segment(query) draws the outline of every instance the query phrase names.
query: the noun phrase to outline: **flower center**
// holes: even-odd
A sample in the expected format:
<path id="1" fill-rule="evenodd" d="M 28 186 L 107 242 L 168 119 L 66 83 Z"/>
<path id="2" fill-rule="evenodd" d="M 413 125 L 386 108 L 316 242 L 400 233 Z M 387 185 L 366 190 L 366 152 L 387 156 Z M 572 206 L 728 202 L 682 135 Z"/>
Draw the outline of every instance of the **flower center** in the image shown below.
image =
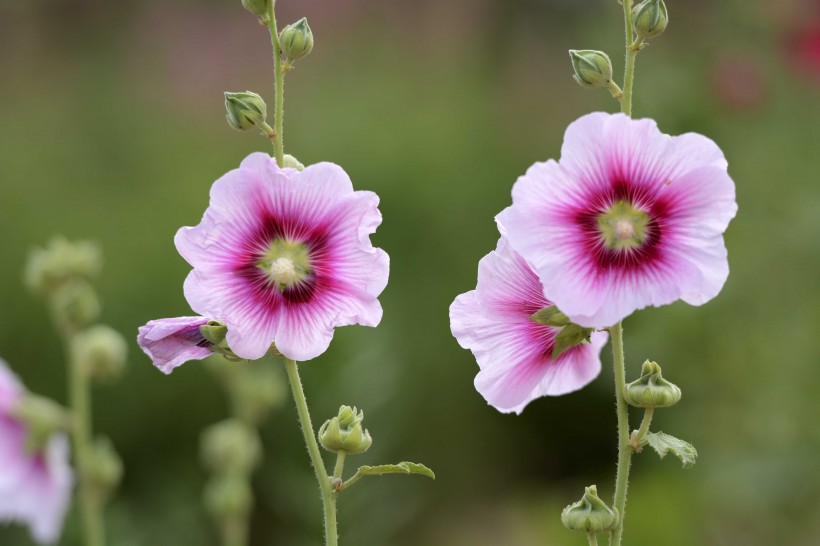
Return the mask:
<path id="1" fill-rule="evenodd" d="M 271 283 L 278 287 L 282 291 L 299 283 L 312 273 L 311 263 L 308 249 L 304 244 L 284 239 L 276 239 L 270 244 L 268 249 L 257 263 L 257 267 L 264 271 Z"/>
<path id="2" fill-rule="evenodd" d="M 644 211 L 625 201 L 621 200 L 616 203 L 600 214 L 597 219 L 598 228 L 604 245 L 613 250 L 625 250 L 637 248 L 644 242 L 648 234 L 649 215 Z"/>

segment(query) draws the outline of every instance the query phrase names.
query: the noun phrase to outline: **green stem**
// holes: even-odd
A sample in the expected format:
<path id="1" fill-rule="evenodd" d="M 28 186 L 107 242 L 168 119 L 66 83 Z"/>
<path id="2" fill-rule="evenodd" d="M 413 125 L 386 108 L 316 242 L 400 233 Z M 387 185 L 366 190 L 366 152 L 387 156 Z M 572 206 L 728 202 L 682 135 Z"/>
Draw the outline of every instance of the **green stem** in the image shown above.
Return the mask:
<path id="1" fill-rule="evenodd" d="M 623 93 L 621 100 L 621 111 L 630 117 L 632 114 L 632 99 L 634 80 L 635 61 L 639 48 L 635 48 L 633 42 L 633 31 L 631 17 L 632 0 L 623 0 L 625 28 L 626 58 Z"/>
<path id="2" fill-rule="evenodd" d="M 597 537 L 598 536 L 594 533 L 588 533 L 588 538 L 589 546 L 598 546 Z"/>
<path id="3" fill-rule="evenodd" d="M 281 52 L 277 27 L 275 16 L 275 0 L 271 0 L 268 19 L 268 26 L 270 33 L 273 52 L 275 80 L 275 104 L 273 136 L 272 139 L 274 146 L 276 161 L 281 168 L 284 164 L 283 123 L 284 81 L 284 76 L 285 72 L 282 65 Z"/>
<path id="4" fill-rule="evenodd" d="M 69 370 L 69 402 L 74 418 L 72 430 L 76 466 L 79 474 L 78 495 L 82 513 L 83 527 L 86 546 L 105 546 L 105 532 L 102 511 L 102 501 L 92 488 L 87 476 L 90 465 L 89 459 L 91 446 L 91 408 L 90 379 L 83 369 L 82 363 L 77 360 L 74 348 L 74 331 L 65 331 L 63 334 Z"/>
<path id="5" fill-rule="evenodd" d="M 337 459 L 334 472 L 334 478 L 341 480 L 342 478 L 345 461 L 346 455 L 344 452 L 337 452 Z"/>
<path id="6" fill-rule="evenodd" d="M 644 414 L 639 430 L 635 433 L 633 441 L 633 445 L 635 449 L 640 449 L 641 444 L 648 433 L 651 423 L 654 411 L 654 408 L 646 408 Z"/>
<path id="7" fill-rule="evenodd" d="M 618 432 L 618 459 L 614 500 L 614 505 L 620 516 L 619 524 L 610 534 L 610 546 L 620 546 L 625 516 L 625 509 L 632 450 L 630 442 L 628 414 L 628 406 L 623 396 L 625 384 L 625 362 L 623 344 L 623 333 L 622 322 L 619 322 L 610 329 L 612 346 L 616 401 Z"/>
<path id="8" fill-rule="evenodd" d="M 248 542 L 248 521 L 246 516 L 237 516 L 239 517 L 227 518 L 222 522 L 223 540 L 224 546 L 246 546 Z"/>
<path id="9" fill-rule="evenodd" d="M 296 405 L 301 426 L 308 451 L 320 489 L 323 504 L 326 546 L 338 546 L 335 498 L 316 438 L 310 417 L 307 403 L 298 371 L 297 363 L 290 359 L 285 359 L 285 366 L 289 381 Z"/>

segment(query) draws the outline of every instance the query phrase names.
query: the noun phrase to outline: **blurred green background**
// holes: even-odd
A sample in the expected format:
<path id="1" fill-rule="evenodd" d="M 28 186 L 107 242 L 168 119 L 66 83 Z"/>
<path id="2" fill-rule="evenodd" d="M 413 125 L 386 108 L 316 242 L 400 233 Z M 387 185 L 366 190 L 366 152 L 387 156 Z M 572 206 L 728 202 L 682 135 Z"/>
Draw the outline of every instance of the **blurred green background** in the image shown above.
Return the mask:
<path id="1" fill-rule="evenodd" d="M 454 296 L 475 287 L 477 262 L 498 239 L 492 216 L 510 203 L 510 187 L 532 162 L 558 157 L 564 126 L 585 112 L 618 108 L 605 91 L 583 91 L 572 81 L 566 50 L 604 48 L 622 70 L 620 6 L 611 0 L 279 0 L 280 26 L 307 15 L 316 37 L 315 52 L 288 75 L 286 89 L 286 149 L 306 164 L 326 159 L 343 165 L 358 187 L 379 193 L 385 222 L 373 239 L 392 256 L 391 281 L 383 295 L 384 319 L 378 329 L 340 328 L 329 351 L 301 368 L 316 425 L 345 403 L 363 407 L 376 444 L 355 462 L 421 461 L 436 469 L 438 480 L 397 477 L 370 479 L 340 498 L 341 541 L 348 546 L 581 545 L 586 540 L 561 528 L 559 511 L 592 483 L 609 499 L 615 470 L 615 419 L 608 348 L 601 377 L 577 394 L 534 401 L 520 417 L 498 414 L 474 390 L 475 361 L 449 334 L 448 307 Z M 701 454 L 697 466 L 684 472 L 672 457 L 661 461 L 650 451 L 636 457 L 624 536 L 628 545 L 814 545 L 820 535 L 820 301 L 820 4 L 804 0 L 667 1 L 672 23 L 638 58 L 635 114 L 655 118 L 666 133 L 697 131 L 714 138 L 727 154 L 741 209 L 726 236 L 732 272 L 722 295 L 701 309 L 679 304 L 639 313 L 625 321 L 628 377 L 635 377 L 644 358 L 655 358 L 685 393 L 682 404 L 657 416 L 656 427 L 691 441 Z M 0 0 L 0 352 L 31 390 L 65 401 L 66 369 L 44 305 L 21 287 L 22 268 L 28 249 L 57 234 L 100 241 L 107 261 L 99 287 L 104 304 L 103 319 L 134 340 L 138 326 L 153 318 L 191 314 L 180 289 L 188 268 L 171 241 L 179 226 L 197 224 L 207 204 L 209 184 L 253 150 L 271 151 L 265 139 L 231 131 L 224 122 L 222 91 L 252 89 L 272 100 L 270 45 L 266 31 L 234 0 L 193 1 Z M 124 482 L 107 515 L 111 545 L 217 545 L 214 528 L 202 509 L 201 492 L 206 476 L 197 456 L 200 431 L 228 414 L 225 392 L 202 364 L 190 363 L 165 378 L 131 341 L 130 367 L 120 382 L 95 389 L 95 429 L 112 437 L 127 466 Z M 315 546 L 320 540 L 320 504 L 291 401 L 287 398 L 262 431 L 267 460 L 253 480 L 258 502 L 251 527 L 253 545 Z M 30 544 L 26 531 L 0 526 L 2 546 Z M 77 513 L 70 513 L 61 545 L 80 545 Z"/>

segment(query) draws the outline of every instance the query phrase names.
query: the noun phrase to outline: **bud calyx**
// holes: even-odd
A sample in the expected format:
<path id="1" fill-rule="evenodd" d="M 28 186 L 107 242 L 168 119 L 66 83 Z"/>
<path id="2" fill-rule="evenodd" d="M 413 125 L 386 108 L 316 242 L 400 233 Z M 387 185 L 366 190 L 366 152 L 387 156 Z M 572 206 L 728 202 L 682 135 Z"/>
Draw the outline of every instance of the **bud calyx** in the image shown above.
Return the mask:
<path id="1" fill-rule="evenodd" d="M 641 377 L 637 380 L 626 385 L 624 389 L 624 397 L 627 403 L 636 407 L 649 408 L 668 407 L 677 403 L 680 399 L 682 394 L 680 388 L 663 378 L 660 365 L 648 360 L 643 363 Z"/>
<path id="2" fill-rule="evenodd" d="M 304 17 L 295 23 L 286 26 L 281 32 L 279 38 L 280 48 L 289 63 L 306 56 L 312 51 L 314 43 L 314 37 L 306 18 Z"/>
<path id="3" fill-rule="evenodd" d="M 320 444 L 327 450 L 338 453 L 355 454 L 365 452 L 372 444 L 372 438 L 367 430 L 363 428 L 362 423 L 364 416 L 363 411 L 357 411 L 356 407 L 341 406 L 338 415 L 327 421 L 320 427 L 318 437 Z"/>
<path id="4" fill-rule="evenodd" d="M 569 52 L 576 82 L 583 87 L 592 89 L 609 87 L 613 76 L 613 71 L 611 61 L 607 54 L 601 51 L 593 50 L 570 50 Z"/>
<path id="5" fill-rule="evenodd" d="M 610 508 L 598 497 L 596 485 L 586 487 L 583 497 L 578 501 L 566 507 L 562 512 L 561 519 L 564 526 L 571 530 L 589 533 L 606 531 L 616 527 L 619 521 L 619 517 L 617 509 Z"/>
<path id="6" fill-rule="evenodd" d="M 639 39 L 649 39 L 659 35 L 665 30 L 668 24 L 668 15 L 667 8 L 663 0 L 645 0 L 633 8 L 632 15 L 633 27 Z"/>
<path id="7" fill-rule="evenodd" d="M 225 105 L 227 113 L 226 117 L 229 125 L 236 130 L 244 131 L 253 129 L 262 125 L 266 121 L 267 111 L 266 103 L 258 94 L 248 91 L 244 92 L 225 92 Z"/>

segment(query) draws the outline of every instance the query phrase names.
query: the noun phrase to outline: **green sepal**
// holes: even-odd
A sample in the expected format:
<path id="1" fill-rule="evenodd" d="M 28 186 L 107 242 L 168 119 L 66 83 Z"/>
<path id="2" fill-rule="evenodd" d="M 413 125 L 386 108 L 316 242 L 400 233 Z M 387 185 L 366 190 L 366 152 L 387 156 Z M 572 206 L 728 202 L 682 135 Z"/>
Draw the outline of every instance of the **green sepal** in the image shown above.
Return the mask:
<path id="1" fill-rule="evenodd" d="M 562 328 L 560 332 L 556 335 L 553 348 L 552 355 L 553 360 L 557 359 L 562 353 L 575 346 L 589 341 L 592 329 L 582 327 L 578 325 L 570 323 L 570 324 Z"/>
<path id="2" fill-rule="evenodd" d="M 697 450 L 689 443 L 670 435 L 661 432 L 653 433 L 651 432 L 646 435 L 645 442 L 653 448 L 662 460 L 667 453 L 671 453 L 681 460 L 683 468 L 690 468 L 695 464 L 697 455 Z"/>
<path id="3" fill-rule="evenodd" d="M 530 320 L 531 320 L 539 324 L 558 327 L 563 327 L 570 324 L 570 320 L 565 314 L 558 310 L 557 306 L 551 305 L 553 306 L 546 307 L 538 311 L 530 316 Z"/>

